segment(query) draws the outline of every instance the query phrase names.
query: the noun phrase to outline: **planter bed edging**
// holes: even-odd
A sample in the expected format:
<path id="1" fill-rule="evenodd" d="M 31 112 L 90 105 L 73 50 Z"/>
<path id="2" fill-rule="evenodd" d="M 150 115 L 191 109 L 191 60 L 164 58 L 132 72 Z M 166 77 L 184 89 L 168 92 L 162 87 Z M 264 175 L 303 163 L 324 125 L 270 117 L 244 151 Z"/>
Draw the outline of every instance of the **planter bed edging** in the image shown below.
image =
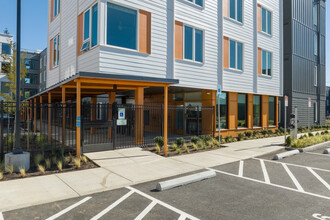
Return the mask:
<path id="1" fill-rule="evenodd" d="M 311 146 L 301 149 L 303 153 L 304 152 L 308 152 L 320 149 L 326 146 L 329 146 L 330 145 L 330 141 L 329 141 L 327 142 L 326 142 L 318 144 Z"/>

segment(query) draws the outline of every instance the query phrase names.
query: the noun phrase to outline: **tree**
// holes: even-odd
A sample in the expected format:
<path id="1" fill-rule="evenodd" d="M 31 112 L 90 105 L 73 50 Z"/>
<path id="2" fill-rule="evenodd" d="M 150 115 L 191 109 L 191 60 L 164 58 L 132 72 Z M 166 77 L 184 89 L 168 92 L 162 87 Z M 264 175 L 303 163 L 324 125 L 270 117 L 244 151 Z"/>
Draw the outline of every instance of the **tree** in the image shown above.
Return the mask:
<path id="1" fill-rule="evenodd" d="M 7 27 L 6 29 L 5 27 L 4 32 L 4 34 L 8 34 L 9 35 L 10 34 Z"/>

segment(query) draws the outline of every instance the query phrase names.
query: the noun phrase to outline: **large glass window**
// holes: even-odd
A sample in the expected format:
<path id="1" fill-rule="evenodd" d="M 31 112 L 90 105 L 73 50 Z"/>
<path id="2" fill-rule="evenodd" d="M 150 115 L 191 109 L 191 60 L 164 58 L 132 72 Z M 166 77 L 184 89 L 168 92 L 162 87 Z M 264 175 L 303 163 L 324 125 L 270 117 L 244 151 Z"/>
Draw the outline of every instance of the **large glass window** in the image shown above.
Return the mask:
<path id="1" fill-rule="evenodd" d="M 228 128 L 227 123 L 228 108 L 227 101 L 227 93 L 223 92 L 222 92 L 220 96 L 220 127 L 221 129 L 225 129 Z M 219 110 L 218 106 L 219 102 L 219 98 L 217 98 L 217 108 L 216 106 L 217 112 L 216 111 L 217 117 L 217 128 L 219 128 L 218 111 Z"/>
<path id="2" fill-rule="evenodd" d="M 266 33 L 271 35 L 272 23 L 272 15 L 270 11 L 262 7 L 262 13 L 261 20 L 262 28 L 262 32 Z"/>
<path id="3" fill-rule="evenodd" d="M 238 127 L 246 127 L 246 111 L 247 113 L 246 96 L 247 98 L 246 94 L 238 94 Z"/>
<path id="4" fill-rule="evenodd" d="M 107 44 L 109 45 L 126 48 L 130 49 L 137 50 L 137 11 L 132 9 L 117 5 L 108 2 L 107 7 Z"/>
<path id="5" fill-rule="evenodd" d="M 97 45 L 98 41 L 98 4 L 95 4 L 92 8 L 87 10 L 84 14 L 84 42 L 82 47 L 81 50 L 82 51 L 86 50 Z"/>
<path id="6" fill-rule="evenodd" d="M 314 35 L 314 55 L 316 55 L 317 57 L 318 53 L 318 37 L 316 33 Z"/>
<path id="7" fill-rule="evenodd" d="M 32 69 L 38 69 L 37 65 L 37 61 L 36 60 L 26 59 L 25 58 L 24 62 L 26 69 L 29 69 L 27 70 Z"/>
<path id="8" fill-rule="evenodd" d="M 229 63 L 230 68 L 239 70 L 243 70 L 243 44 L 233 40 L 230 40 L 229 47 L 230 65 Z"/>
<path id="9" fill-rule="evenodd" d="M 318 5 L 317 1 L 314 1 L 313 4 L 313 23 L 314 25 L 318 25 Z"/>
<path id="10" fill-rule="evenodd" d="M 238 22 L 242 22 L 242 14 L 243 8 L 242 1 L 244 0 L 230 0 L 229 5 L 229 10 L 230 18 L 231 18 L 238 21 Z"/>
<path id="11" fill-rule="evenodd" d="M 257 95 L 254 95 L 253 98 L 253 126 L 259 126 L 260 128 L 261 124 L 261 97 Z"/>
<path id="12" fill-rule="evenodd" d="M 25 84 L 38 84 L 38 75 L 36 74 L 27 74 L 26 78 L 25 79 Z"/>
<path id="13" fill-rule="evenodd" d="M 202 7 L 203 7 L 203 1 L 205 0 L 187 0 L 193 3 Z"/>
<path id="14" fill-rule="evenodd" d="M 60 0 L 56 0 L 52 1 L 54 2 L 54 7 L 53 5 L 54 13 L 54 17 L 58 17 L 57 16 L 60 12 Z"/>
<path id="15" fill-rule="evenodd" d="M 271 76 L 272 74 L 272 53 L 264 50 L 262 50 L 262 74 L 265 75 Z"/>
<path id="16" fill-rule="evenodd" d="M 189 26 L 184 25 L 184 59 L 191 60 L 199 62 L 203 62 L 204 45 L 203 41 L 204 41 L 203 31 Z"/>
<path id="17" fill-rule="evenodd" d="M 317 83 L 318 79 L 318 68 L 316 65 L 314 68 L 314 86 L 317 86 L 318 85 L 318 81 Z"/>
<path id="18" fill-rule="evenodd" d="M 90 32 L 90 10 L 87 10 L 84 14 L 84 41 L 89 39 L 90 35 L 89 36 Z"/>
<path id="19" fill-rule="evenodd" d="M 92 30 L 91 32 L 92 36 L 91 43 L 92 47 L 96 46 L 98 41 L 97 38 L 98 40 L 98 6 L 97 4 L 92 7 L 92 22 L 91 20 L 92 26 Z"/>
<path id="20" fill-rule="evenodd" d="M 11 55 L 11 46 L 9 44 L 3 43 L 2 44 L 2 54 L 9 55 Z"/>
<path id="21" fill-rule="evenodd" d="M 53 39 L 53 67 L 54 67 L 58 66 L 59 62 L 59 50 L 60 46 L 59 48 L 60 42 L 60 37 L 59 35 Z"/>
<path id="22" fill-rule="evenodd" d="M 275 97 L 269 97 L 269 124 L 270 126 L 274 126 L 275 124 L 275 111 L 276 113 L 275 109 L 276 105 L 275 104 Z"/>
<path id="23" fill-rule="evenodd" d="M 318 107 L 317 102 L 314 102 L 314 122 L 317 123 L 318 121 Z"/>
<path id="24" fill-rule="evenodd" d="M 8 86 L 8 82 L 1 82 L 1 93 L 8 94 L 10 90 L 10 87 Z"/>

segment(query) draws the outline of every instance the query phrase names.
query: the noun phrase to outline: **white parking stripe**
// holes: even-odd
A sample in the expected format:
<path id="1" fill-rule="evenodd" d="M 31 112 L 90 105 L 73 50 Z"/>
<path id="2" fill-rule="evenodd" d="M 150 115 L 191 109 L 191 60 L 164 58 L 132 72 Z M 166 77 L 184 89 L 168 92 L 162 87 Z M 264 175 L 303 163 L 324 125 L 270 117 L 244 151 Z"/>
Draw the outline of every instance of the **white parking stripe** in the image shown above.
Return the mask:
<path id="1" fill-rule="evenodd" d="M 116 201 L 112 204 L 106 208 L 98 214 L 91 219 L 92 220 L 96 220 L 100 218 L 106 214 L 111 210 L 121 203 L 123 201 L 128 198 L 128 197 L 134 193 L 133 191 L 129 191 L 129 192 Z"/>
<path id="2" fill-rule="evenodd" d="M 1 211 L 0 214 L 0 220 L 4 220 L 2 213 Z"/>
<path id="3" fill-rule="evenodd" d="M 152 201 L 135 219 L 136 220 L 142 220 L 151 210 L 157 203 L 156 201 Z"/>
<path id="4" fill-rule="evenodd" d="M 269 162 L 281 164 L 284 164 L 297 167 L 307 168 L 310 166 L 296 165 L 298 164 L 287 163 L 276 161 L 263 159 L 257 158 L 253 158 L 251 159 L 259 160 L 263 160 Z M 312 168 L 314 170 L 324 171 L 325 172 L 329 172 L 330 174 L 330 170 L 322 169 L 323 168 L 309 167 Z"/>
<path id="5" fill-rule="evenodd" d="M 239 165 L 239 169 L 238 176 L 242 177 L 243 175 L 244 161 L 240 161 Z"/>
<path id="6" fill-rule="evenodd" d="M 329 154 L 325 154 L 310 152 L 304 152 L 307 154 L 311 154 L 315 155 L 322 156 L 330 157 L 330 155 Z"/>
<path id="7" fill-rule="evenodd" d="M 160 205 L 164 206 L 164 207 L 169 209 L 181 215 L 183 215 L 192 220 L 199 220 L 199 219 L 188 214 L 170 205 L 155 198 L 134 188 L 127 186 L 129 187 L 125 187 L 128 189 L 135 192 L 135 193 L 139 194 L 144 197 L 156 202 L 157 203 Z"/>
<path id="8" fill-rule="evenodd" d="M 262 169 L 264 177 L 266 183 L 269 184 L 270 182 L 269 176 L 264 162 L 263 160 L 260 160 L 260 162 Z"/>
<path id="9" fill-rule="evenodd" d="M 75 208 L 82 204 L 86 202 L 93 197 L 87 197 L 78 202 L 70 206 L 54 215 L 46 219 L 47 220 L 53 220 L 61 216 Z M 1 216 L 0 219 L 1 220 Z"/>
<path id="10" fill-rule="evenodd" d="M 299 191 L 304 192 L 304 190 L 298 181 L 287 166 L 286 164 L 282 164 L 282 165 L 292 180 L 293 182 L 296 186 Z"/>
<path id="11" fill-rule="evenodd" d="M 321 177 L 312 169 L 311 168 L 307 168 L 320 182 L 328 188 L 329 191 L 330 189 L 330 185 Z"/>
<path id="12" fill-rule="evenodd" d="M 178 220 L 185 220 L 187 217 L 188 216 L 182 215 L 181 214 Z"/>
<path id="13" fill-rule="evenodd" d="M 271 184 L 267 184 L 267 185 L 276 187 L 292 191 L 309 195 L 316 197 L 325 199 L 330 200 L 330 197 L 325 196 L 312 193 L 308 192 L 302 192 L 296 189 L 283 186 L 270 183 Z M 265 182 L 258 180 L 246 177 L 239 177 L 239 176 L 234 174 L 221 171 L 210 168 L 206 168 L 209 170 L 215 171 L 215 172 L 231 176 L 244 179 L 247 180 L 256 182 L 264 184 L 266 184 Z"/>

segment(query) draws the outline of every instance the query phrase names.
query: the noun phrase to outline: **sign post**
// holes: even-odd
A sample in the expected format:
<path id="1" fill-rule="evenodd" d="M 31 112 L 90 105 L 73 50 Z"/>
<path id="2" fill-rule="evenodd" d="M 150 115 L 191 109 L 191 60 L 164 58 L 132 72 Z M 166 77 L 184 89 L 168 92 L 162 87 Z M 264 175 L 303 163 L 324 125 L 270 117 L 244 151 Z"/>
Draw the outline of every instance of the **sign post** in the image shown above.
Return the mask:
<path id="1" fill-rule="evenodd" d="M 221 140 L 220 131 L 221 127 L 220 122 L 220 103 L 221 89 L 221 85 L 219 84 L 217 88 L 217 92 L 218 104 L 218 134 L 219 144 L 221 144 Z"/>
<path id="2" fill-rule="evenodd" d="M 308 98 L 308 118 L 307 116 L 308 124 L 308 133 L 310 133 L 310 122 L 309 113 L 309 109 L 310 109 L 312 105 L 311 102 L 311 98 Z"/>
<path id="3" fill-rule="evenodd" d="M 284 132 L 285 142 L 283 143 L 286 143 L 287 125 L 287 114 L 288 100 L 288 96 L 285 96 L 284 100 L 285 99 L 284 115 Z"/>

